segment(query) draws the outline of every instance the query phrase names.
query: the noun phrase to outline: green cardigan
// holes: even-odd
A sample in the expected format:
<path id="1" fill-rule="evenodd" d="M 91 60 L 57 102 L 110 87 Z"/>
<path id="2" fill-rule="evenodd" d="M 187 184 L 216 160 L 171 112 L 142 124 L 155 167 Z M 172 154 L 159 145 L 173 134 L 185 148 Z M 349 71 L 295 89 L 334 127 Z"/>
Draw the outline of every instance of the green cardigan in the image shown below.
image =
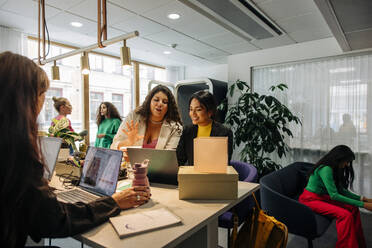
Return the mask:
<path id="1" fill-rule="evenodd" d="M 305 190 L 321 195 L 328 194 L 332 200 L 333 200 L 359 207 L 363 207 L 364 203 L 361 200 L 361 196 L 354 194 L 347 190 L 348 189 L 342 188 L 339 192 L 335 184 L 333 176 L 333 169 L 329 166 L 321 166 L 323 167 L 318 167 L 310 177 L 307 185 Z"/>
<path id="2" fill-rule="evenodd" d="M 105 134 L 104 138 L 100 138 L 96 137 L 95 146 L 96 147 L 110 148 L 111 142 L 112 144 L 113 139 L 117 132 L 121 123 L 120 119 L 114 118 L 116 119 L 104 119 L 101 123 L 98 128 L 97 135 L 100 134 Z"/>

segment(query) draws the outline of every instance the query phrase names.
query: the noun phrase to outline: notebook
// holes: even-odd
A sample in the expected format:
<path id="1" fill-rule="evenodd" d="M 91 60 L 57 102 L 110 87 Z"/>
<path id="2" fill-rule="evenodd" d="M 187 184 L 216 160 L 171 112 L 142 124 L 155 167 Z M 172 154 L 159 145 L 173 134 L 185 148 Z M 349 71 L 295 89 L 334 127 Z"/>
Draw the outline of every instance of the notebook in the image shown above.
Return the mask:
<path id="1" fill-rule="evenodd" d="M 158 183 L 167 184 L 178 185 L 177 177 L 178 169 L 178 163 L 176 154 L 176 150 L 165 150 L 145 148 L 138 148 L 128 147 L 127 151 L 131 165 L 133 165 L 136 163 L 142 163 L 146 159 L 150 159 L 148 170 L 148 176 L 150 183 Z"/>
<path id="2" fill-rule="evenodd" d="M 87 152 L 83 168 L 78 186 L 72 190 L 60 192 L 57 193 L 57 198 L 62 201 L 71 203 L 80 202 L 88 203 L 97 199 L 103 196 L 111 196 L 116 190 L 118 178 L 118 175 L 122 158 L 122 151 L 100 148 L 89 146 Z"/>
<path id="3" fill-rule="evenodd" d="M 120 238 L 136 234 L 147 232 L 153 230 L 167 227 L 175 225 L 182 222 L 180 218 L 165 208 L 161 208 L 154 210 L 149 210 L 141 211 L 136 213 L 123 215 L 115 217 L 111 217 L 110 221 Z"/>
<path id="4" fill-rule="evenodd" d="M 40 136 L 40 143 L 41 151 L 44 161 L 46 165 L 44 172 L 44 178 L 50 181 L 52 177 L 54 172 L 57 160 L 61 145 L 62 141 L 62 139 L 61 138 L 53 137 Z"/>

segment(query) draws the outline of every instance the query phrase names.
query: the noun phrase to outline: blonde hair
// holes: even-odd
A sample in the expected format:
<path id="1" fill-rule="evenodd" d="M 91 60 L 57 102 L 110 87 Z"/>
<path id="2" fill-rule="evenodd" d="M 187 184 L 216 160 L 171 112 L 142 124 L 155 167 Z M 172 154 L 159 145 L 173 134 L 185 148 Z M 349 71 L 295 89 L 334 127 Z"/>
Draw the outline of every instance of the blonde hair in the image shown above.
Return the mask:
<path id="1" fill-rule="evenodd" d="M 60 107 L 65 105 L 70 101 L 66 98 L 62 97 L 56 98 L 58 97 L 53 96 L 52 99 L 54 102 L 54 106 L 58 113 L 60 111 Z"/>

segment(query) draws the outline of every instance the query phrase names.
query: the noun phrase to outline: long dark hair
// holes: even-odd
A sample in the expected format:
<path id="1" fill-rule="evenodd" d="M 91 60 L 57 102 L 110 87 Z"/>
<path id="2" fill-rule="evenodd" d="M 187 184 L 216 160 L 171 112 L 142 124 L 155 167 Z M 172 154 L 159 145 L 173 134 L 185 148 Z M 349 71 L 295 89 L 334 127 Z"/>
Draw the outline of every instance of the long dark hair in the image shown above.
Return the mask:
<path id="1" fill-rule="evenodd" d="M 44 165 L 40 153 L 40 145 L 38 141 L 37 134 L 38 129 L 37 122 L 39 96 L 45 92 L 49 86 L 49 81 L 45 72 L 31 60 L 26 57 L 8 52 L 0 53 L 0 103 L 2 107 L 0 111 L 0 130 L 2 130 L 0 141 L 1 160 L 0 187 L 0 198 L 3 199 L 0 210 L 1 227 L 0 242 L 7 247 L 11 247 L 15 246 L 17 239 L 17 232 L 21 227 L 17 226 L 19 216 L 23 200 L 27 197 L 27 191 L 32 187 L 47 187 L 47 182 L 43 179 Z"/>
<path id="2" fill-rule="evenodd" d="M 96 120 L 97 126 L 99 126 L 105 118 L 105 116 L 102 116 L 100 113 L 101 106 L 104 104 L 106 106 L 107 110 L 107 114 L 108 118 L 116 119 L 115 118 L 122 120 L 118 110 L 117 109 L 112 103 L 108 102 L 102 102 L 99 106 L 97 110 L 97 116 Z"/>
<path id="3" fill-rule="evenodd" d="M 201 90 L 192 94 L 192 95 L 189 100 L 189 107 L 193 99 L 197 99 L 200 103 L 202 105 L 205 107 L 207 112 L 211 111 L 212 115 L 211 117 L 213 121 L 214 120 L 217 108 L 217 104 L 215 98 L 210 92 L 202 90 Z"/>
<path id="4" fill-rule="evenodd" d="M 345 145 L 338 145 L 332 149 L 323 157 L 318 161 L 310 172 L 310 176 L 318 167 L 328 166 L 332 167 L 333 175 L 336 187 L 339 189 L 352 187 L 354 179 L 354 171 L 352 166 L 352 162 L 355 158 L 355 155 L 349 147 Z M 343 168 L 340 167 L 340 164 L 344 162 L 350 162 L 350 165 Z"/>
<path id="5" fill-rule="evenodd" d="M 168 122 L 170 123 L 172 121 L 180 123 L 182 126 L 182 121 L 181 121 L 177 105 L 174 97 L 172 93 L 169 89 L 168 87 L 162 85 L 158 85 L 152 89 L 148 94 L 145 99 L 142 105 L 138 107 L 135 111 L 138 114 L 145 118 L 146 121 L 148 121 L 150 117 L 151 113 L 150 106 L 153 96 L 159 92 L 162 92 L 167 95 L 168 99 L 168 109 L 166 114 L 165 115 L 164 119 Z"/>

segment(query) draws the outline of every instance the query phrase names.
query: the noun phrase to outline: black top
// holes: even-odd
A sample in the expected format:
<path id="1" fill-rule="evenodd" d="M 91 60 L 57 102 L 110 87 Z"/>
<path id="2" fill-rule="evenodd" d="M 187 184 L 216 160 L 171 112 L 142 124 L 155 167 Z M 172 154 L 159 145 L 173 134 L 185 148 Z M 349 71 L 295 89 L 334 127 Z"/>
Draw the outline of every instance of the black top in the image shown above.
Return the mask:
<path id="1" fill-rule="evenodd" d="M 197 125 L 187 125 L 183 130 L 177 149 L 177 156 L 179 165 L 192 165 L 194 160 L 193 147 L 194 142 L 193 140 L 197 137 L 198 127 Z M 233 135 L 232 131 L 220 123 L 213 121 L 212 126 L 210 137 L 228 137 L 228 161 L 232 160 L 231 159 L 233 148 Z"/>
<path id="2" fill-rule="evenodd" d="M 89 204 L 79 203 L 72 204 L 59 202 L 56 198 L 56 196 L 47 185 L 39 187 L 31 186 L 28 191 L 24 200 L 20 203 L 19 208 L 15 209 L 17 213 L 14 223 L 17 229 L 16 247 L 24 247 L 28 234 L 35 242 L 39 242 L 43 238 L 59 238 L 71 236 L 84 232 L 91 228 L 96 226 L 108 220 L 108 218 L 119 214 L 121 210 L 112 197 L 103 197 Z M 10 247 L 10 244 L 2 243 L 3 247 Z"/>

